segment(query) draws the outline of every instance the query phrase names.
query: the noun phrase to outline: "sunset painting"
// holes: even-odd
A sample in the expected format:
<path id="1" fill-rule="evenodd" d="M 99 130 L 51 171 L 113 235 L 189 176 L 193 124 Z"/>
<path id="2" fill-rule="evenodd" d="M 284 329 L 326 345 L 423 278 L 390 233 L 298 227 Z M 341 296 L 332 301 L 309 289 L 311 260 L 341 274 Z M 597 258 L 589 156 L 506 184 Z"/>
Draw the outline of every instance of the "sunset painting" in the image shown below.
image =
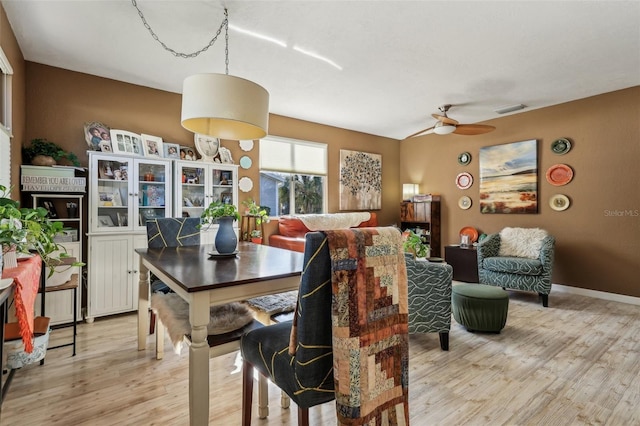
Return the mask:
<path id="1" fill-rule="evenodd" d="M 537 213 L 537 140 L 524 141 L 481 148 L 479 157 L 480 171 L 480 208 L 482 213 Z"/>

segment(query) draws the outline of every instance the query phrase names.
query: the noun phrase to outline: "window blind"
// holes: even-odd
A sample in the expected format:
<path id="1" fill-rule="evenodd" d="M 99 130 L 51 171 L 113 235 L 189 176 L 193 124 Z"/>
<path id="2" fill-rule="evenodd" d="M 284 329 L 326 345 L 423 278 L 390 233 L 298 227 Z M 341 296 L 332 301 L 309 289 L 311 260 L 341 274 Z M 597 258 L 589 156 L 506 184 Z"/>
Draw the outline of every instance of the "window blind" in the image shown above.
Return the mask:
<path id="1" fill-rule="evenodd" d="M 261 170 L 314 175 L 327 175 L 327 145 L 320 143 L 303 141 L 292 139 L 269 136 L 260 140 L 260 156 L 259 165 Z"/>

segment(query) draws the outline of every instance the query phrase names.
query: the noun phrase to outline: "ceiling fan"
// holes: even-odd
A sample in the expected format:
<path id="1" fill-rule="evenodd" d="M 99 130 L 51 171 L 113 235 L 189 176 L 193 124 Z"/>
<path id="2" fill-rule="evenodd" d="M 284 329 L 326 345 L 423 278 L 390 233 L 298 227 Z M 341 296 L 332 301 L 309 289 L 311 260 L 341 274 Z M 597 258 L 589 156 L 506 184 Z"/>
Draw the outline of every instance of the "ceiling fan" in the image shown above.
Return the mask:
<path id="1" fill-rule="evenodd" d="M 442 115 L 436 114 L 432 114 L 432 117 L 438 120 L 434 126 L 422 130 L 406 137 L 405 140 L 419 135 L 423 135 L 435 133 L 440 135 L 444 135 L 452 133 L 463 135 L 475 135 L 487 133 L 495 130 L 495 126 L 475 124 L 459 124 L 459 122 L 447 116 L 448 111 L 452 105 L 450 104 L 446 104 L 438 108 L 442 113 Z"/>

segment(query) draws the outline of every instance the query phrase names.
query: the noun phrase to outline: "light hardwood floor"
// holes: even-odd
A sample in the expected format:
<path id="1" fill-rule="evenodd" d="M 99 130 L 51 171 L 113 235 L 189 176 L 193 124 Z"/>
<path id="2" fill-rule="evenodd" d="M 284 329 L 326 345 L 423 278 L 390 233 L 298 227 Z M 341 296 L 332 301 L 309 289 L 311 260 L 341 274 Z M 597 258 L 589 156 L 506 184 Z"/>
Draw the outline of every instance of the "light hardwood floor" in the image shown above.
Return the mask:
<path id="1" fill-rule="evenodd" d="M 564 293 L 551 293 L 549 308 L 543 308 L 534 294 L 511 292 L 507 326 L 500 335 L 469 333 L 453 320 L 449 352 L 440 351 L 437 334 L 411 336 L 410 341 L 410 409 L 412 425 L 639 425 L 640 419 L 640 307 Z M 49 350 L 44 366 L 31 365 L 18 371 L 2 408 L 1 425 L 188 425 L 188 353 L 176 356 L 168 345 L 164 360 L 154 360 L 153 338 L 149 338 L 146 351 L 137 351 L 135 314 L 99 320 L 79 327 L 77 357 L 71 357 L 71 348 Z M 240 425 L 241 376 L 235 364 L 235 354 L 211 359 L 211 396 L 210 425 Z M 270 417 L 266 420 L 254 419 L 253 425 L 296 425 L 296 408 L 281 409 L 279 391 L 270 384 Z M 328 403 L 310 410 L 311 425 L 335 425 L 334 404 Z M 70 336 L 70 329 L 54 330 L 51 344 Z"/>

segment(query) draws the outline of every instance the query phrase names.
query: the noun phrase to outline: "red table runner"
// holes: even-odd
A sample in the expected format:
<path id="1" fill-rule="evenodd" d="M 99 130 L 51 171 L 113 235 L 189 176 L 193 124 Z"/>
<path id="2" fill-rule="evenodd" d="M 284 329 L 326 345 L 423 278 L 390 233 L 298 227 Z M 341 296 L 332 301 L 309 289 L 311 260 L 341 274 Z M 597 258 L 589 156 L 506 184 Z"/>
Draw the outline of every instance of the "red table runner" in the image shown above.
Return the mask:
<path id="1" fill-rule="evenodd" d="M 21 335 L 26 353 L 31 353 L 33 349 L 34 315 L 34 306 L 40 283 L 40 278 L 42 267 L 42 261 L 39 255 L 34 255 L 33 257 L 19 262 L 17 268 L 5 269 L 2 273 L 2 278 L 13 278 L 15 283 L 14 294 L 16 317 L 17 317 Z"/>

